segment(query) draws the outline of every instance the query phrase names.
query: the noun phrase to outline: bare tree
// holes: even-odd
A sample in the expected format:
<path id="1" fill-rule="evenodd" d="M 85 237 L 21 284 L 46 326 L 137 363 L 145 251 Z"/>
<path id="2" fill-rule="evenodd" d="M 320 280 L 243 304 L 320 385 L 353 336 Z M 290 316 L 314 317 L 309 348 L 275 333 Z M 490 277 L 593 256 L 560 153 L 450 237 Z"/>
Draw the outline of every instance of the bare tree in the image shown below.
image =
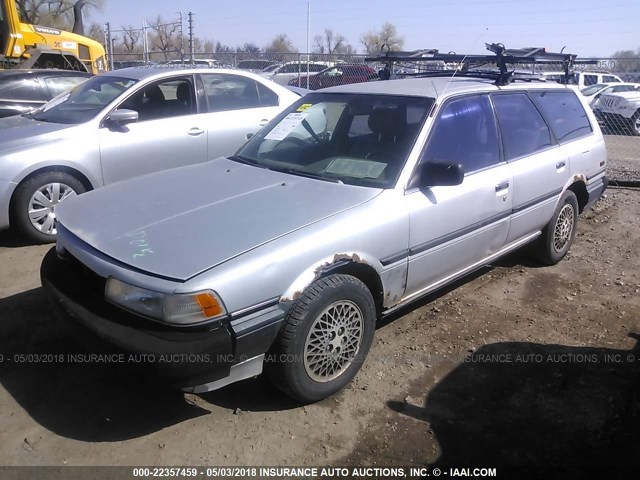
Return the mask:
<path id="1" fill-rule="evenodd" d="M 290 40 L 285 33 L 275 35 L 277 36 L 266 46 L 264 50 L 267 53 L 296 53 L 297 51 Z"/>
<path id="2" fill-rule="evenodd" d="M 140 41 L 142 34 L 141 29 L 137 29 L 130 25 L 128 26 L 122 26 L 122 46 L 126 54 L 127 53 L 134 53 L 140 50 L 139 40 Z"/>
<path id="3" fill-rule="evenodd" d="M 51 27 L 72 30 L 74 23 L 74 7 L 79 11 L 86 7 L 101 8 L 105 0 L 15 0 L 19 15 L 23 22 L 33 24 L 40 24 Z"/>
<path id="4" fill-rule="evenodd" d="M 324 35 L 316 35 L 314 38 L 314 52 L 322 54 L 340 54 L 355 53 L 355 51 L 351 45 L 347 41 L 346 37 L 338 33 L 334 33 L 332 29 L 325 29 Z"/>
<path id="5" fill-rule="evenodd" d="M 154 48 L 163 54 L 165 60 L 169 60 L 170 53 L 180 50 L 180 29 L 179 22 L 171 22 L 164 20 L 159 14 L 154 22 L 149 25 L 154 31 L 151 36 L 150 41 Z"/>
<path id="6" fill-rule="evenodd" d="M 236 49 L 238 53 L 239 52 L 255 53 L 259 53 L 262 51 L 260 47 L 258 47 L 255 43 L 251 42 L 247 42 L 242 46 L 240 46 Z"/>
<path id="7" fill-rule="evenodd" d="M 365 34 L 363 34 L 360 40 L 367 53 L 372 54 L 378 53 L 383 47 L 392 50 L 399 50 L 403 48 L 404 44 L 404 38 L 398 35 L 396 27 L 389 22 L 385 22 L 379 31 L 370 31 Z"/>

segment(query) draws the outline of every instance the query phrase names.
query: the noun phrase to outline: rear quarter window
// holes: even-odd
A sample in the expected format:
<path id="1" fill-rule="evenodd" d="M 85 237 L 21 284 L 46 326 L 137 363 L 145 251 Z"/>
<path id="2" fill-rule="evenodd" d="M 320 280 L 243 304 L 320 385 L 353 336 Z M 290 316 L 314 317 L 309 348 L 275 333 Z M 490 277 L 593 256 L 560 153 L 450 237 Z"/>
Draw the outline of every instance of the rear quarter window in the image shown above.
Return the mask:
<path id="1" fill-rule="evenodd" d="M 527 95 L 523 94 L 504 94 L 491 96 L 498 116 L 506 158 L 508 160 L 532 154 L 552 145 L 551 135 L 547 125 L 540 114 Z"/>
<path id="2" fill-rule="evenodd" d="M 547 92 L 532 92 L 530 95 L 545 118 L 553 133 L 557 140 L 560 144 L 589 135 L 593 131 L 584 108 L 574 92 L 570 91 Z"/>

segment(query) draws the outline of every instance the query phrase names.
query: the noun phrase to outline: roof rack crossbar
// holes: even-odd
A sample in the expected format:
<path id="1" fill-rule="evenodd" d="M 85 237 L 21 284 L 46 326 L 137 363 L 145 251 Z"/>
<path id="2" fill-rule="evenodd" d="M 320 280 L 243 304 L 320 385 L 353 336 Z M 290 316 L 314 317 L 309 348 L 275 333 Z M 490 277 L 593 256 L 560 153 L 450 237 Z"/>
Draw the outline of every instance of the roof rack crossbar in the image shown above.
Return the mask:
<path id="1" fill-rule="evenodd" d="M 570 83 L 571 73 L 576 62 L 577 55 L 562 52 L 558 53 L 548 52 L 542 47 L 533 47 L 517 49 L 506 49 L 504 45 L 499 43 L 485 44 L 487 49 L 495 55 L 464 55 L 453 53 L 441 53 L 436 49 L 424 49 L 411 52 L 400 52 L 392 51 L 387 47 L 387 51 L 379 55 L 365 58 L 365 62 L 383 62 L 386 68 L 381 71 L 380 79 L 390 79 L 393 65 L 399 62 L 431 62 L 436 61 L 459 64 L 459 68 L 453 71 L 454 75 L 469 71 L 470 68 L 477 68 L 477 64 L 495 64 L 498 69 L 495 76 L 497 86 L 508 84 L 514 72 L 509 70 L 508 65 L 525 64 L 537 65 L 561 62 L 564 73 L 563 83 Z M 433 71 L 435 76 L 443 74 L 443 69 Z M 418 75 L 429 72 L 428 68 L 425 72 L 418 72 Z M 589 61 L 580 61 L 580 63 L 592 63 Z"/>

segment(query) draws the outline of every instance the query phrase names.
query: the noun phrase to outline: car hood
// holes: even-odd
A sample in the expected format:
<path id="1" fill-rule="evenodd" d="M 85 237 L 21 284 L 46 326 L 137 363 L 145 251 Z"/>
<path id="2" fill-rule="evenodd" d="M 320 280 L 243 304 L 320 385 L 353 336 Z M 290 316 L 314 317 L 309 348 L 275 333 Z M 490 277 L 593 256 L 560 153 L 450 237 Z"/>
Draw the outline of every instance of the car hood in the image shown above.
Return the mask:
<path id="1" fill-rule="evenodd" d="M 102 253 L 129 266 L 161 277 L 183 281 L 282 236 L 374 198 L 382 190 L 335 183 L 297 176 L 241 164 L 222 158 L 206 163 L 157 173 L 111 185 L 66 201 L 59 205 L 56 212 L 58 220 L 66 229 Z"/>
<path id="2" fill-rule="evenodd" d="M 75 125 L 44 122 L 34 120 L 24 116 L 18 115 L 0 119 L 0 151 L 5 152 L 16 148 L 23 147 L 52 140 L 56 140 L 60 138 L 60 131 L 68 129 Z"/>

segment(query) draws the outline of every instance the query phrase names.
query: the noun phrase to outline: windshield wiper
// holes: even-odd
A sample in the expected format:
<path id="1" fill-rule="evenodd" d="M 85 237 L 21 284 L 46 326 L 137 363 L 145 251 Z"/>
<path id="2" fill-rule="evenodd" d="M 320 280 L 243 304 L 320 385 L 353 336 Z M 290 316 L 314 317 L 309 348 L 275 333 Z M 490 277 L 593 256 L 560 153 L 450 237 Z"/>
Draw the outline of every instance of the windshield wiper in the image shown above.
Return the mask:
<path id="1" fill-rule="evenodd" d="M 326 181 L 334 183 L 343 184 L 342 180 L 336 178 L 332 178 L 319 174 L 308 172 L 304 172 L 296 169 L 288 168 L 289 169 L 279 170 L 285 173 L 301 176 L 309 178 L 317 179 Z"/>
<path id="2" fill-rule="evenodd" d="M 233 155 L 233 156 L 226 157 L 231 160 L 248 165 L 255 166 L 262 166 L 250 158 L 239 155 Z"/>

